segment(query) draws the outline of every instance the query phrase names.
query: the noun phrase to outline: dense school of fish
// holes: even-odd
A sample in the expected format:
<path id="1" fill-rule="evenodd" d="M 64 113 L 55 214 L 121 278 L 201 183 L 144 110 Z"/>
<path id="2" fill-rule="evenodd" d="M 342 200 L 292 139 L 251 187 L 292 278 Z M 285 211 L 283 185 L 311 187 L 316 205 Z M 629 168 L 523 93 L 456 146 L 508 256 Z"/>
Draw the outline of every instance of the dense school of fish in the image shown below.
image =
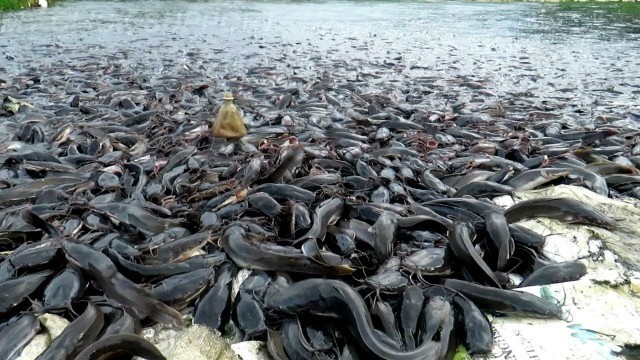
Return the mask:
<path id="1" fill-rule="evenodd" d="M 639 132 L 617 125 L 602 115 L 583 127 L 565 122 L 553 106 L 537 105 L 515 97 L 507 103 L 470 110 L 468 104 L 452 103 L 449 112 L 434 111 L 424 99 L 436 90 L 425 85 L 396 91 L 371 90 L 367 85 L 367 74 L 337 78 L 327 74 L 306 78 L 283 73 L 269 67 L 249 68 L 242 76 L 223 79 L 214 85 L 195 81 L 187 75 L 150 80 L 112 64 L 106 67 L 88 61 L 80 68 L 51 69 L 47 79 L 35 72 L 0 81 L 0 343 L 0 359 L 13 360 L 42 328 L 37 316 L 44 313 L 60 314 L 72 322 L 37 359 L 122 359 L 123 353 L 152 360 L 165 357 L 139 334 L 143 326 L 159 323 L 181 328 L 184 314 L 234 340 L 264 340 L 274 359 L 443 359 L 462 343 L 472 355 L 489 352 L 493 344 L 492 328 L 484 312 L 562 319 L 562 305 L 516 290 L 521 287 L 577 280 L 587 272 L 582 262 L 553 263 L 542 254 L 545 237 L 515 223 L 524 218 L 551 217 L 573 224 L 615 228 L 617 222 L 589 205 L 563 198 L 528 200 L 504 209 L 491 202 L 492 197 L 563 183 L 583 186 L 605 196 L 640 196 L 640 145 L 635 143 Z M 237 142 L 211 138 L 209 125 L 224 90 L 232 90 L 250 133 Z M 252 272 L 233 295 L 232 283 L 242 268 Z M 462 80 L 461 87 L 481 92 L 484 84 Z"/>

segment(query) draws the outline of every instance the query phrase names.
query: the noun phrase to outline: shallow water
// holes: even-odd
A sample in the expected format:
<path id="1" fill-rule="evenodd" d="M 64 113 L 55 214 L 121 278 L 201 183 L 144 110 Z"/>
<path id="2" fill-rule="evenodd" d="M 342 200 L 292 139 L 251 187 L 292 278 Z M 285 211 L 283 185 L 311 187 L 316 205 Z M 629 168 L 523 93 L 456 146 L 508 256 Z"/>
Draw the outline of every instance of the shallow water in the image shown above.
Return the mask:
<path id="1" fill-rule="evenodd" d="M 376 75 L 363 79 L 373 83 L 428 79 L 441 84 L 463 81 L 484 81 L 489 92 L 499 99 L 506 94 L 520 94 L 542 102 L 551 99 L 571 102 L 590 119 L 599 114 L 618 114 L 620 118 L 637 104 L 640 91 L 640 4 L 628 3 L 585 4 L 432 2 L 317 2 L 141 1 L 65 1 L 53 8 L 0 14 L 0 78 L 15 75 L 29 69 L 65 64 L 69 67 L 97 59 L 106 66 L 114 58 L 141 74 L 152 78 L 173 73 L 177 69 L 197 69 L 213 81 L 225 75 L 238 76 L 250 66 L 273 66 L 289 68 L 289 74 L 319 74 L 325 71 L 334 76 L 346 76 L 335 64 L 367 75 L 375 70 Z M 460 94 L 458 101 L 465 101 L 469 95 Z"/>

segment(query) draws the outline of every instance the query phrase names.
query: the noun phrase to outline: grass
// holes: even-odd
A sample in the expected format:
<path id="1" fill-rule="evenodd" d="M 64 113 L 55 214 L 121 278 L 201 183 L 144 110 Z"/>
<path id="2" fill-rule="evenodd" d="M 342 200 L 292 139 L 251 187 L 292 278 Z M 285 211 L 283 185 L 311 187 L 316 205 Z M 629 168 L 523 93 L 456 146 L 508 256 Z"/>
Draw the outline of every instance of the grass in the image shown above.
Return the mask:
<path id="1" fill-rule="evenodd" d="M 15 10 L 30 8 L 38 5 L 38 0 L 0 0 L 0 11 Z M 49 1 L 50 3 L 54 1 Z"/>

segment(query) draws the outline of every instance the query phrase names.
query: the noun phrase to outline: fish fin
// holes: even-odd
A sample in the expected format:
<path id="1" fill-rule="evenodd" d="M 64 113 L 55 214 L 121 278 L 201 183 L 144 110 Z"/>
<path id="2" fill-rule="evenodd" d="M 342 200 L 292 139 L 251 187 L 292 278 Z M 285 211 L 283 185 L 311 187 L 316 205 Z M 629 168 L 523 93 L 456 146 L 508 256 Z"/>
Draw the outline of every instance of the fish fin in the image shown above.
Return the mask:
<path id="1" fill-rule="evenodd" d="M 46 310 L 44 306 L 40 301 L 34 300 L 33 300 L 29 298 L 30 299 L 28 299 L 31 304 L 33 312 L 39 315 L 42 314 L 43 314 L 47 311 Z"/>
<path id="2" fill-rule="evenodd" d="M 59 230 L 34 213 L 30 207 L 24 209 L 20 212 L 20 216 L 22 220 L 26 223 L 35 227 L 43 231 L 53 238 L 58 238 L 62 236 Z"/>
<path id="3" fill-rule="evenodd" d="M 181 316 L 179 312 L 158 300 L 154 300 L 152 304 L 152 308 L 149 312 L 148 317 L 155 321 L 159 323 L 168 325 L 177 328 L 183 328 L 184 326 Z"/>

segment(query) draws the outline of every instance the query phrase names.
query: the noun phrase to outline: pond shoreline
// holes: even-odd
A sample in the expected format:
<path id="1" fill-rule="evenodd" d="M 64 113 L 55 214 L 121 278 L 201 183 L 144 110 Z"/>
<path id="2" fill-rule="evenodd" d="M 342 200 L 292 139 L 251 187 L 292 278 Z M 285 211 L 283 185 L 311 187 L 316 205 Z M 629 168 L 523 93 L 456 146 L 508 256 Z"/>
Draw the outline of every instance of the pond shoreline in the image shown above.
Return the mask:
<path id="1" fill-rule="evenodd" d="M 58 2 L 54 0 L 0 0 L 0 11 L 6 11 L 27 9 L 36 8 L 47 7 L 53 3 Z"/>

